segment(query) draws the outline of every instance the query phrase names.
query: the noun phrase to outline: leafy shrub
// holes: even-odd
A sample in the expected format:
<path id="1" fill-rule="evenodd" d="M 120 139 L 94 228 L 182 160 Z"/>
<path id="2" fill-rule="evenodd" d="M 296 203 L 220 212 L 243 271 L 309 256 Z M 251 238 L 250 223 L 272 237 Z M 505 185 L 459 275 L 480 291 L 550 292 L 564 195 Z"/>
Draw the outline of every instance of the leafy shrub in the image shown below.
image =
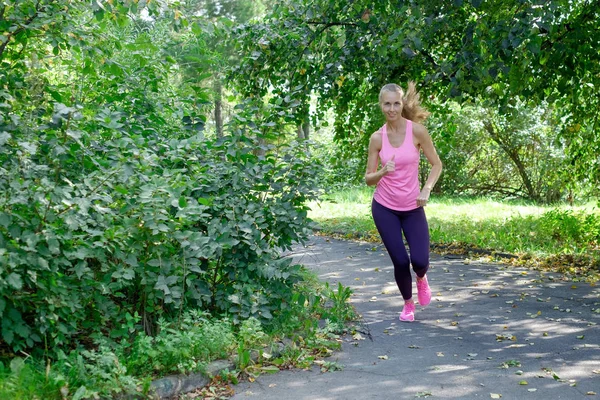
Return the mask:
<path id="1" fill-rule="evenodd" d="M 544 231 L 548 232 L 557 242 L 579 248 L 593 248 L 600 244 L 600 218 L 597 214 L 568 210 L 562 210 L 556 209 L 545 212 L 540 219 L 540 225 Z"/>
<path id="2" fill-rule="evenodd" d="M 227 358 L 234 347 L 235 339 L 231 323 L 225 320 L 210 320 L 208 314 L 191 311 L 184 316 L 181 324 L 169 324 L 163 320 L 159 320 L 159 333 L 154 336 L 149 336 L 144 333 L 138 333 L 131 345 L 123 346 L 118 346 L 119 359 L 123 360 L 128 372 L 136 376 L 150 376 L 160 373 L 186 373 L 198 371 L 209 362 L 219 358 Z"/>
<path id="3" fill-rule="evenodd" d="M 5 365 L 0 361 L 0 399 L 27 400 L 35 398 L 60 398 L 60 388 L 64 386 L 66 381 L 64 375 L 58 374 L 51 368 L 48 374 L 44 373 L 43 365 L 34 365 L 17 356 Z"/>
<path id="4" fill-rule="evenodd" d="M 69 343 L 71 337 L 101 331 L 117 338 L 129 335 L 126 316 L 139 313 L 145 331 L 153 332 L 159 316 L 174 316 L 184 307 L 230 312 L 242 319 L 252 316 L 268 320 L 290 297 L 289 285 L 298 280 L 298 267 L 279 259 L 278 249 L 288 247 L 307 233 L 305 200 L 314 195 L 312 184 L 314 173 L 300 147 L 269 152 L 263 156 L 252 154 L 257 144 L 248 138 L 233 136 L 214 142 L 195 137 L 178 139 L 153 136 L 146 137 L 119 132 L 118 139 L 105 141 L 101 152 L 91 155 L 87 145 L 78 145 L 81 140 L 92 141 L 92 136 L 81 130 L 81 138 L 70 146 L 65 157 L 51 160 L 52 154 L 39 153 L 33 137 L 27 143 L 15 126 L 8 142 L 3 146 L 4 158 L 0 187 L 5 195 L 0 200 L 0 266 L 0 308 L 3 340 L 16 351 L 44 342 L 54 345 Z M 52 141 L 48 133 L 38 132 L 40 142 Z M 103 164 L 79 162 L 103 158 Z"/>

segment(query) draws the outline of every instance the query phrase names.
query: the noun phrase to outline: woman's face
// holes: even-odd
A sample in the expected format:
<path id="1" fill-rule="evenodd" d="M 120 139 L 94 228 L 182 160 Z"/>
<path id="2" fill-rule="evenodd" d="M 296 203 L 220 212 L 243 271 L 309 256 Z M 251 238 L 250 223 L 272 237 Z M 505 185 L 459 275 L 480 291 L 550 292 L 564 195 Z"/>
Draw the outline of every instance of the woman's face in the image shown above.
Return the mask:
<path id="1" fill-rule="evenodd" d="M 382 93 L 380 105 L 383 113 L 388 121 L 394 121 L 400 118 L 401 116 L 403 106 L 401 93 L 389 91 L 386 91 Z"/>

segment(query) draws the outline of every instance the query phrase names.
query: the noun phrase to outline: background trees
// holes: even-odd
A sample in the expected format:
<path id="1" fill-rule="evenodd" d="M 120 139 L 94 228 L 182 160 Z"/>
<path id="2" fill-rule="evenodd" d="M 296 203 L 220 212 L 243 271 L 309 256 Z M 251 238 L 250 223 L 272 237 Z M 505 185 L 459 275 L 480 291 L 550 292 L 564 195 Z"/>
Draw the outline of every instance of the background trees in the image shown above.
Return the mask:
<path id="1" fill-rule="evenodd" d="M 352 153 L 365 148 L 367 137 L 382 123 L 376 106 L 378 89 L 388 81 L 405 82 L 410 79 L 418 81 L 430 105 L 440 114 L 450 112 L 444 105 L 450 98 L 462 104 L 476 104 L 490 109 L 487 114 L 515 120 L 514 127 L 519 125 L 518 108 L 533 109 L 542 105 L 547 108 L 546 121 L 554 126 L 551 143 L 568 156 L 570 173 L 597 182 L 600 177 L 594 163 L 598 142 L 592 135 L 597 126 L 598 70 L 597 1 L 450 1 L 432 2 L 415 0 L 398 4 L 364 1 L 344 2 L 323 0 L 319 1 L 279 1 L 263 23 L 253 25 L 240 32 L 240 51 L 250 55 L 234 73 L 252 78 L 241 82 L 243 93 L 260 96 L 298 92 L 318 96 L 318 106 L 312 117 L 312 125 L 317 125 L 328 108 L 334 110 L 336 140 Z M 538 196 L 526 176 L 515 151 L 505 144 L 501 145 L 492 120 L 486 122 L 487 132 L 520 176 L 525 189 L 519 195 L 536 200 L 557 198 L 556 194 Z M 432 133 L 440 137 L 454 134 L 451 126 L 441 125 Z M 542 178 L 556 182 L 565 180 L 557 175 Z M 567 191 L 564 186 L 559 190 L 564 198 Z M 528 132 L 520 132 L 521 137 L 529 138 Z M 451 143 L 451 138 L 440 138 Z M 303 119 L 301 111 L 296 118 Z"/>

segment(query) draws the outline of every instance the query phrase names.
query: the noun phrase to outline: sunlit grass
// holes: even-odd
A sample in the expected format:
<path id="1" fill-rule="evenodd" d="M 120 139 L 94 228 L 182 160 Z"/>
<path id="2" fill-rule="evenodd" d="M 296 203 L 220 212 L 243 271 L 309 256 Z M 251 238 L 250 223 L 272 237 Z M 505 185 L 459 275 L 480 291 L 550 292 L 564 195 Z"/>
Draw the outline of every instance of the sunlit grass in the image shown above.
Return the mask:
<path id="1" fill-rule="evenodd" d="M 575 206 L 561 205 L 540 205 L 519 201 L 502 201 L 486 198 L 449 198 L 432 196 L 430 204 L 426 208 L 433 245 L 459 245 L 491 251 L 512 253 L 517 255 L 528 254 L 539 256 L 549 256 L 559 254 L 582 254 L 588 252 L 593 256 L 597 257 L 599 239 L 593 232 L 581 233 L 581 221 L 587 214 L 591 229 L 600 229 L 600 215 L 595 201 Z M 316 222 L 321 232 L 378 241 L 379 237 L 371 217 L 370 207 L 373 188 L 362 187 L 329 194 L 320 201 L 311 203 L 309 216 Z"/>

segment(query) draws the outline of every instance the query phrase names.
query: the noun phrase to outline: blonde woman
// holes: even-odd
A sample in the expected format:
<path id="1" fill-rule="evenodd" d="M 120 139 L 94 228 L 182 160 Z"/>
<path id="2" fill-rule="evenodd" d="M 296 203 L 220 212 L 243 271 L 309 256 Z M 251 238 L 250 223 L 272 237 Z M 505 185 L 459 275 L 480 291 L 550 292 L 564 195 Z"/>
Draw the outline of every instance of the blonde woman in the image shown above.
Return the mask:
<path id="1" fill-rule="evenodd" d="M 422 108 L 414 82 L 409 82 L 406 92 L 397 84 L 387 84 L 380 90 L 379 103 L 386 120 L 385 124 L 371 136 L 369 146 L 367 168 L 365 179 L 367 185 L 376 185 L 372 203 L 372 215 L 377 228 L 394 266 L 394 277 L 404 301 L 404 307 L 399 317 L 401 321 L 412 322 L 415 318 L 415 305 L 412 295 L 412 281 L 411 264 L 416 276 L 419 305 L 425 306 L 431 302 L 431 291 L 426 277 L 429 266 L 429 230 L 424 208 L 430 198 L 430 194 L 442 171 L 442 164 L 427 129 L 420 123 L 427 118 L 429 112 Z M 418 170 L 421 150 L 431 165 L 429 175 L 423 187 L 420 186 Z M 411 252 L 409 256 L 404 245 L 403 235 Z"/>

